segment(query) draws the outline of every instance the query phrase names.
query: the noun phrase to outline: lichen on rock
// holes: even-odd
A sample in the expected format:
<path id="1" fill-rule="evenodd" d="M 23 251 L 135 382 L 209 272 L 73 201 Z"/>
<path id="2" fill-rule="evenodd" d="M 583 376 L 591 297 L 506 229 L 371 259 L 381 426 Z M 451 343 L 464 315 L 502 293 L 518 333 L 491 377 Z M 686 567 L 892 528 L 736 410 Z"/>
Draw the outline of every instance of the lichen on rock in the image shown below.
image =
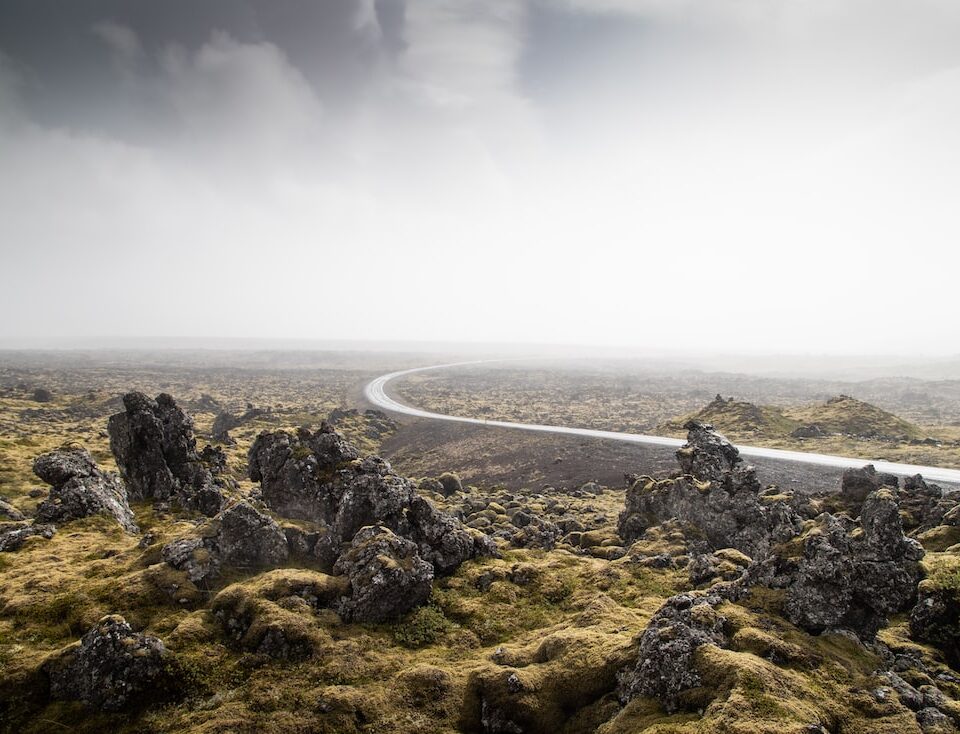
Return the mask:
<path id="1" fill-rule="evenodd" d="M 761 558 L 777 543 L 787 540 L 801 531 L 802 519 L 792 505 L 788 494 L 763 492 L 753 467 L 742 467 L 738 450 L 708 425 L 692 421 L 687 424 L 689 441 L 676 454 L 684 474 L 673 478 L 659 479 L 640 476 L 627 491 L 625 508 L 620 515 L 617 530 L 625 542 L 630 543 L 640 538 L 648 527 L 673 519 L 696 526 L 704 535 L 714 549 L 733 548 L 753 558 Z"/>
<path id="2" fill-rule="evenodd" d="M 195 583 L 208 583 L 219 577 L 224 569 L 259 569 L 276 567 L 287 559 L 289 552 L 286 536 L 277 522 L 245 501 L 236 501 L 213 518 L 202 525 L 194 532 L 170 542 L 162 549 L 161 556 L 169 565 L 186 572 L 189 579 Z"/>
<path id="3" fill-rule="evenodd" d="M 51 699 L 78 700 L 103 711 L 119 711 L 148 697 L 164 674 L 164 660 L 168 653 L 163 643 L 157 638 L 134 632 L 124 618 L 118 615 L 110 615 L 103 618 L 83 636 L 80 642 L 69 647 L 46 662 L 42 669 L 49 679 Z"/>
<path id="4" fill-rule="evenodd" d="M 429 598 L 434 574 L 432 566 L 420 557 L 413 542 L 399 536 L 384 526 L 367 526 L 356 533 L 348 549 L 337 561 L 333 571 L 349 578 L 351 592 L 337 605 L 337 610 L 345 620 L 363 622 L 381 622 L 393 619 L 422 604 Z"/>
<path id="5" fill-rule="evenodd" d="M 100 514 L 112 517 L 128 532 L 139 532 L 134 517 L 128 503 L 126 490 L 116 474 L 102 471 L 86 449 L 79 447 L 67 447 L 43 454 L 34 461 L 33 470 L 38 477 L 51 486 L 49 496 L 37 507 L 36 518 L 37 523 L 60 523 Z"/>

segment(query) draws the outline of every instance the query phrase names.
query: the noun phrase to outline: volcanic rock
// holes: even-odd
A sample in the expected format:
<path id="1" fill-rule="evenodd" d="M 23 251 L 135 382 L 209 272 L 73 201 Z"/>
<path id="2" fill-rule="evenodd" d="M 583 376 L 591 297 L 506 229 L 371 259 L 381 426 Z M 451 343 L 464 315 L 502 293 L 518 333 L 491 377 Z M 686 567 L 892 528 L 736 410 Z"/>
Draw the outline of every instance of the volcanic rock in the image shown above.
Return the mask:
<path id="1" fill-rule="evenodd" d="M 162 642 L 156 638 L 133 632 L 129 624 L 121 616 L 111 615 L 103 618 L 76 643 L 45 663 L 42 668 L 50 680 L 50 694 L 52 699 L 79 700 L 93 707 L 108 711 L 119 711 L 134 703 L 151 692 L 164 673 L 164 662 L 167 652 Z"/>
<path id="2" fill-rule="evenodd" d="M 223 503 L 222 488 L 217 484 L 211 471 L 197 452 L 192 419 L 181 410 L 170 395 L 162 393 L 154 400 L 139 392 L 131 392 L 123 396 L 125 411 L 112 416 L 107 424 L 111 448 L 131 497 L 164 501 L 176 499 L 187 508 L 196 509 L 209 516 L 218 513 Z"/>
<path id="3" fill-rule="evenodd" d="M 918 600 L 911 612 L 909 620 L 911 635 L 914 639 L 932 644 L 942 651 L 947 662 L 956 669 L 960 669 L 960 596 L 957 589 L 935 584 L 932 580 L 925 580 L 918 586 Z"/>
<path id="4" fill-rule="evenodd" d="M 31 397 L 33 401 L 42 403 L 51 402 L 54 398 L 53 394 L 50 390 L 43 388 L 36 388 L 33 392 Z"/>
<path id="5" fill-rule="evenodd" d="M 14 522 L 10 523 L 0 523 L 0 552 L 12 552 L 20 549 L 29 537 L 39 536 L 48 539 L 52 538 L 56 531 L 56 526 L 47 524 L 36 524 L 21 522 Z"/>
<path id="6" fill-rule="evenodd" d="M 625 508 L 619 516 L 618 533 L 628 544 L 639 539 L 648 527 L 673 519 L 696 526 L 714 548 L 734 548 L 756 559 L 765 555 L 772 546 L 798 535 L 803 521 L 791 504 L 792 495 L 762 492 L 753 467 L 739 467 L 741 460 L 737 449 L 708 425 L 692 421 L 688 423 L 688 442 L 676 453 L 684 475 L 668 479 L 639 478 L 627 492 Z"/>
<path id="7" fill-rule="evenodd" d="M 950 513 L 958 506 L 957 492 L 947 493 L 938 485 L 926 482 L 922 476 L 918 474 L 903 479 L 903 485 L 898 495 L 898 502 L 904 514 L 905 527 L 909 530 L 916 528 L 924 530 L 943 524 L 956 524 L 960 519 L 957 512 Z"/>
<path id="8" fill-rule="evenodd" d="M 452 573 L 462 562 L 477 555 L 495 554 L 495 548 L 490 540 L 469 530 L 458 520 L 436 509 L 430 501 L 418 495 L 411 481 L 394 473 L 388 462 L 377 456 L 368 456 L 358 462 L 358 451 L 325 422 L 315 434 L 302 428 L 295 436 L 282 431 L 260 434 L 250 449 L 250 478 L 261 482 L 263 499 L 271 509 L 285 516 L 313 521 L 323 528 L 314 547 L 315 556 L 329 566 L 333 565 L 346 545 L 363 526 L 381 525 L 414 542 L 421 557 L 432 564 L 437 575 Z"/>
<path id="9" fill-rule="evenodd" d="M 287 517 L 310 519 L 329 514 L 332 508 L 323 486 L 339 465 L 357 459 L 360 453 L 325 421 L 315 434 L 301 427 L 295 436 L 285 431 L 265 432 L 258 435 L 248 452 L 249 472 L 250 479 L 261 483 L 264 501 L 275 511 Z"/>
<path id="10" fill-rule="evenodd" d="M 211 431 L 213 439 L 225 443 L 233 443 L 233 439 L 229 435 L 229 431 L 242 424 L 238 417 L 226 411 L 219 412 L 213 422 Z"/>
<path id="11" fill-rule="evenodd" d="M 4 498 L 0 498 L 0 516 L 4 517 L 10 520 L 17 521 L 21 521 L 25 519 L 23 513 L 16 508 Z"/>
<path id="12" fill-rule="evenodd" d="M 407 518 L 410 527 L 409 536 L 417 545 L 421 557 L 432 565 L 437 575 L 447 575 L 452 573 L 465 561 L 479 555 L 496 555 L 496 548 L 492 540 L 483 535 L 474 535 L 459 521 L 447 514 L 440 511 L 428 500 L 415 495 L 410 502 Z"/>
<path id="13" fill-rule="evenodd" d="M 886 616 L 907 609 L 913 601 L 922 573 L 919 562 L 925 553 L 918 542 L 904 536 L 898 505 L 892 490 L 883 489 L 869 495 L 864 502 L 859 523 L 844 516 L 822 515 L 803 541 L 803 556 L 799 563 L 796 576 L 786 594 L 785 613 L 791 621 L 809 631 L 816 632 L 838 627 L 853 630 L 861 639 L 870 640 L 886 621 Z"/>
<path id="14" fill-rule="evenodd" d="M 668 712 L 674 712 L 681 706 L 683 693 L 700 685 L 702 681 L 694 663 L 694 654 L 701 645 L 710 644 L 723 647 L 728 641 L 724 631 L 725 618 L 715 610 L 723 598 L 717 594 L 692 592 L 675 595 L 667 600 L 652 618 L 640 641 L 638 659 L 635 667 L 624 669 L 618 676 L 618 695 L 623 704 L 638 696 L 649 696 L 658 699 Z"/>
<path id="15" fill-rule="evenodd" d="M 37 508 L 36 521 L 40 523 L 59 523 L 99 514 L 111 516 L 128 532 L 139 532 L 128 503 L 126 490 L 116 474 L 102 472 L 88 451 L 80 447 L 70 447 L 56 450 L 42 455 L 34 461 L 33 472 L 52 487 L 48 497 Z"/>
<path id="16" fill-rule="evenodd" d="M 350 582 L 351 594 L 341 600 L 337 610 L 346 621 L 381 622 L 395 618 L 424 603 L 430 595 L 434 573 L 433 567 L 419 556 L 416 544 L 397 535 L 384 526 L 369 526 L 361 529 L 355 534 L 349 548 L 336 562 L 333 572 L 347 576 Z"/>
<path id="17" fill-rule="evenodd" d="M 860 469 L 848 469 L 843 472 L 841 482 L 841 498 L 860 506 L 869 494 L 879 489 L 883 486 L 898 487 L 899 483 L 898 478 L 893 474 L 878 473 L 873 465 L 869 464 Z"/>
<path id="18" fill-rule="evenodd" d="M 510 535 L 510 542 L 514 547 L 535 548 L 547 550 L 552 550 L 556 544 L 564 535 L 563 530 L 556 524 L 537 515 L 525 513 L 519 521 L 523 524 Z"/>
<path id="19" fill-rule="evenodd" d="M 463 491 L 463 486 L 460 477 L 454 473 L 446 472 L 441 475 L 438 479 L 443 489 L 442 489 L 444 496 L 449 496 L 457 492 Z"/>
<path id="20" fill-rule="evenodd" d="M 676 454 L 683 473 L 704 480 L 723 482 L 729 474 L 742 460 L 737 449 L 721 434 L 715 431 L 711 425 L 690 420 L 683 427 L 688 431 L 687 442 Z"/>
<path id="21" fill-rule="evenodd" d="M 170 542 L 161 550 L 161 558 L 172 566 L 186 572 L 189 579 L 195 583 L 205 583 L 217 578 L 226 567 L 243 569 L 275 567 L 283 563 L 289 555 L 287 538 L 278 524 L 270 517 L 260 512 L 247 502 L 239 501 L 229 506 L 202 526 L 194 533 Z"/>

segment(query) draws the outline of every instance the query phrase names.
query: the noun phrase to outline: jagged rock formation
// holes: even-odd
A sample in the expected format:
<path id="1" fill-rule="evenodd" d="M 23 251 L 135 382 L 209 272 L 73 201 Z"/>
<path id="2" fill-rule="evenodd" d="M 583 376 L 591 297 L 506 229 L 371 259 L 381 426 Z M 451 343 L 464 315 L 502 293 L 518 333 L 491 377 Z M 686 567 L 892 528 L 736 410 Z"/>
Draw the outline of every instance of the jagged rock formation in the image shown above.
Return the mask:
<path id="1" fill-rule="evenodd" d="M 80 447 L 57 449 L 35 459 L 33 470 L 38 477 L 52 486 L 48 498 L 37 507 L 36 519 L 37 523 L 59 523 L 99 514 L 111 516 L 128 532 L 139 532 L 128 503 L 126 490 L 116 474 L 102 472 L 88 451 Z"/>
<path id="2" fill-rule="evenodd" d="M 683 593 L 671 597 L 654 615 L 640 640 L 638 661 L 634 667 L 624 669 L 618 676 L 618 694 L 621 702 L 626 703 L 638 696 L 650 696 L 658 699 L 669 713 L 680 708 L 681 694 L 701 684 L 700 676 L 694 665 L 693 656 L 697 649 L 704 644 L 725 645 L 727 640 L 724 631 L 725 618 L 715 610 L 723 599 L 719 594 L 709 592 L 701 593 Z"/>
<path id="3" fill-rule="evenodd" d="M 753 467 L 740 467 L 741 460 L 737 449 L 708 425 L 691 421 L 687 424 L 689 441 L 676 454 L 684 475 L 674 478 L 658 480 L 641 476 L 627 492 L 625 508 L 619 517 L 618 532 L 627 543 L 637 540 L 648 527 L 673 519 L 697 526 L 714 548 L 734 548 L 754 558 L 763 557 L 774 544 L 787 540 L 801 531 L 802 519 L 790 503 L 791 495 L 762 491 Z"/>
<path id="4" fill-rule="evenodd" d="M 956 525 L 960 520 L 960 516 L 956 510 L 958 503 L 958 495 L 956 491 L 948 493 L 936 484 L 926 482 L 922 476 L 918 474 L 903 479 L 902 486 L 897 496 L 901 510 L 904 514 L 904 525 L 907 530 L 918 528 L 922 531 L 940 525 Z"/>
<path id="5" fill-rule="evenodd" d="M 813 634 L 833 629 L 848 629 L 864 641 L 872 640 L 888 615 L 908 609 L 916 596 L 924 551 L 918 542 L 904 535 L 901 503 L 918 516 L 933 517 L 946 506 L 938 492 L 916 478 L 905 481 L 903 490 L 883 485 L 891 480 L 869 468 L 845 473 L 846 501 L 861 503 L 859 520 L 823 513 L 805 528 L 787 498 L 760 491 L 753 470 L 740 468 L 737 450 L 707 426 L 691 423 L 688 442 L 677 454 L 685 475 L 670 479 L 639 478 L 629 491 L 619 525 L 620 534 L 630 541 L 647 528 L 670 520 L 693 525 L 707 540 L 687 542 L 691 583 L 719 581 L 705 591 L 673 596 L 655 615 L 640 640 L 637 664 L 620 672 L 619 695 L 624 702 L 640 695 L 656 697 L 669 712 L 684 705 L 684 693 L 702 685 L 692 655 L 704 644 L 727 646 L 723 617 L 716 610 L 722 600 L 735 601 L 757 584 L 786 590 L 784 613 L 789 620 Z M 951 593 L 930 585 L 921 588 L 921 602 L 912 610 L 911 625 L 914 636 L 957 650 L 958 608 Z M 873 489 L 863 497 L 859 496 L 864 485 Z M 730 548 L 752 555 L 753 562 Z"/>
<path id="6" fill-rule="evenodd" d="M 893 474 L 876 472 L 874 465 L 867 465 L 862 468 L 845 470 L 842 476 L 840 497 L 846 510 L 853 516 L 858 516 L 865 499 L 870 493 L 886 488 L 893 492 L 903 515 L 904 528 L 908 531 L 929 529 L 941 524 L 955 524 L 960 517 L 947 519 L 948 513 L 957 507 L 960 492 L 946 492 L 938 485 L 926 482 L 920 474 L 901 479 Z"/>
<path id="7" fill-rule="evenodd" d="M 714 481 L 722 484 L 730 479 L 729 475 L 742 461 L 736 448 L 721 434 L 713 430 L 713 426 L 690 420 L 684 427 L 688 432 L 687 443 L 677 451 L 676 455 L 683 474 L 689 475 L 705 481 Z"/>
<path id="8" fill-rule="evenodd" d="M 159 639 L 134 632 L 124 618 L 118 615 L 111 615 L 103 618 L 77 642 L 43 665 L 43 669 L 50 681 L 50 695 L 52 699 L 77 700 L 105 711 L 120 711 L 150 693 L 164 673 L 164 661 L 167 651 Z"/>
<path id="9" fill-rule="evenodd" d="M 360 453 L 325 421 L 315 434 L 301 427 L 294 436 L 285 431 L 265 432 L 258 435 L 248 452 L 250 479 L 261 483 L 263 499 L 273 510 L 286 517 L 309 519 L 330 516 L 332 503 L 325 486 L 339 465 L 358 459 Z"/>
<path id="10" fill-rule="evenodd" d="M 433 566 L 435 573 L 440 576 L 451 574 L 465 561 L 477 555 L 495 555 L 495 545 L 486 536 L 474 535 L 455 518 L 440 511 L 427 499 L 414 495 L 410 502 L 406 515 L 406 521 L 409 526 L 409 537 L 417 546 L 422 557 Z"/>
<path id="11" fill-rule="evenodd" d="M 314 555 L 331 566 L 360 528 L 371 525 L 381 525 L 414 542 L 421 557 L 431 563 L 437 575 L 449 574 L 464 561 L 476 555 L 496 552 L 493 542 L 484 536 L 473 533 L 457 520 L 437 510 L 430 501 L 418 496 L 411 481 L 394 473 L 388 462 L 374 455 L 357 462 L 358 451 L 326 422 L 315 434 L 302 428 L 295 436 L 283 431 L 260 434 L 249 451 L 250 478 L 261 483 L 263 499 L 272 510 L 284 516 L 309 520 L 324 528 L 314 547 Z"/>
<path id="12" fill-rule="evenodd" d="M 223 494 L 208 466 L 204 464 L 197 452 L 192 419 L 179 408 L 172 396 L 162 393 L 154 400 L 139 392 L 131 392 L 123 396 L 125 411 L 111 416 L 108 422 L 110 445 L 131 498 L 165 501 L 177 500 L 186 507 L 197 510 L 209 516 L 216 514 L 223 504 Z"/>
<path id="13" fill-rule="evenodd" d="M 247 502 L 239 501 L 229 506 L 190 535 L 175 540 L 164 546 L 161 553 L 162 559 L 177 569 L 184 570 L 193 583 L 207 583 L 221 575 L 222 570 L 227 567 L 247 569 L 276 567 L 285 561 L 289 554 L 287 539 L 282 529 L 273 519 L 257 510 Z"/>
<path id="14" fill-rule="evenodd" d="M 941 651 L 949 664 L 956 669 L 960 669 L 960 592 L 956 587 L 939 585 L 930 580 L 925 580 L 919 584 L 917 602 L 910 614 L 910 627 L 911 635 L 914 639 L 934 645 Z"/>
<path id="15" fill-rule="evenodd" d="M 809 631 L 817 632 L 837 626 L 850 629 L 863 639 L 871 639 L 886 622 L 886 615 L 907 609 L 913 601 L 922 572 L 919 563 L 925 553 L 918 542 L 905 536 L 895 496 L 889 489 L 882 489 L 866 497 L 858 524 L 844 516 L 821 515 L 815 529 L 806 534 L 796 575 L 787 592 L 785 611 L 790 620 Z"/>
<path id="16" fill-rule="evenodd" d="M 47 524 L 35 524 L 23 522 L 13 522 L 11 523 L 0 523 L 0 552 L 12 552 L 20 549 L 29 537 L 39 536 L 49 540 L 56 533 L 56 526 Z"/>
<path id="17" fill-rule="evenodd" d="M 425 602 L 430 595 L 434 573 L 433 567 L 419 556 L 416 544 L 397 535 L 384 526 L 369 526 L 361 529 L 355 534 L 348 550 L 340 556 L 334 567 L 334 573 L 345 575 L 349 579 L 351 591 L 350 596 L 343 598 L 336 608 L 339 613 L 346 621 L 381 622 L 395 618 Z"/>

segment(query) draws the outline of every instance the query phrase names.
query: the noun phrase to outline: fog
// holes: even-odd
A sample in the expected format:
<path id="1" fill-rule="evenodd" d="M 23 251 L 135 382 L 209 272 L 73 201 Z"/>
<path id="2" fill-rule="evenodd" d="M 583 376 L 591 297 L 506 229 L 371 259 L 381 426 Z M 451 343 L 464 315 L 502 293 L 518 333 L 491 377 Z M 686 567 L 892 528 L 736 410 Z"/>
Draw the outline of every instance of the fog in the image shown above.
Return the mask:
<path id="1" fill-rule="evenodd" d="M 243 2 L 0 1 L 0 346 L 156 337 L 569 344 L 656 350 L 950 355 L 960 353 L 956 244 L 960 241 L 960 5 L 950 0 L 639 0 Z"/>

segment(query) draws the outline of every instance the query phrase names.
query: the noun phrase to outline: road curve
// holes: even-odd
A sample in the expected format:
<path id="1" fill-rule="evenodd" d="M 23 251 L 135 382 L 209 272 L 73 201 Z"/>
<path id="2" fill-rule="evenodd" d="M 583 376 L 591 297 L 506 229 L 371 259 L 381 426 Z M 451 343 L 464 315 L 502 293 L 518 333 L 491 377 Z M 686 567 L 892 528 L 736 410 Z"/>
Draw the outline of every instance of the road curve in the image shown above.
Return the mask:
<path id="1" fill-rule="evenodd" d="M 673 447 L 680 447 L 685 441 L 675 438 L 571 427 L 489 420 L 435 413 L 404 404 L 389 396 L 386 391 L 387 384 L 398 378 L 420 372 L 491 362 L 501 362 L 506 360 L 477 360 L 420 367 L 397 371 L 375 378 L 364 388 L 364 395 L 369 402 L 384 410 L 425 419 L 474 424 L 538 432 L 583 436 L 622 442 Z M 770 459 L 836 468 L 859 468 L 870 462 L 878 471 L 907 476 L 922 474 L 927 480 L 960 484 L 960 469 L 924 466 L 769 448 L 737 445 L 740 452 L 745 457 Z"/>

